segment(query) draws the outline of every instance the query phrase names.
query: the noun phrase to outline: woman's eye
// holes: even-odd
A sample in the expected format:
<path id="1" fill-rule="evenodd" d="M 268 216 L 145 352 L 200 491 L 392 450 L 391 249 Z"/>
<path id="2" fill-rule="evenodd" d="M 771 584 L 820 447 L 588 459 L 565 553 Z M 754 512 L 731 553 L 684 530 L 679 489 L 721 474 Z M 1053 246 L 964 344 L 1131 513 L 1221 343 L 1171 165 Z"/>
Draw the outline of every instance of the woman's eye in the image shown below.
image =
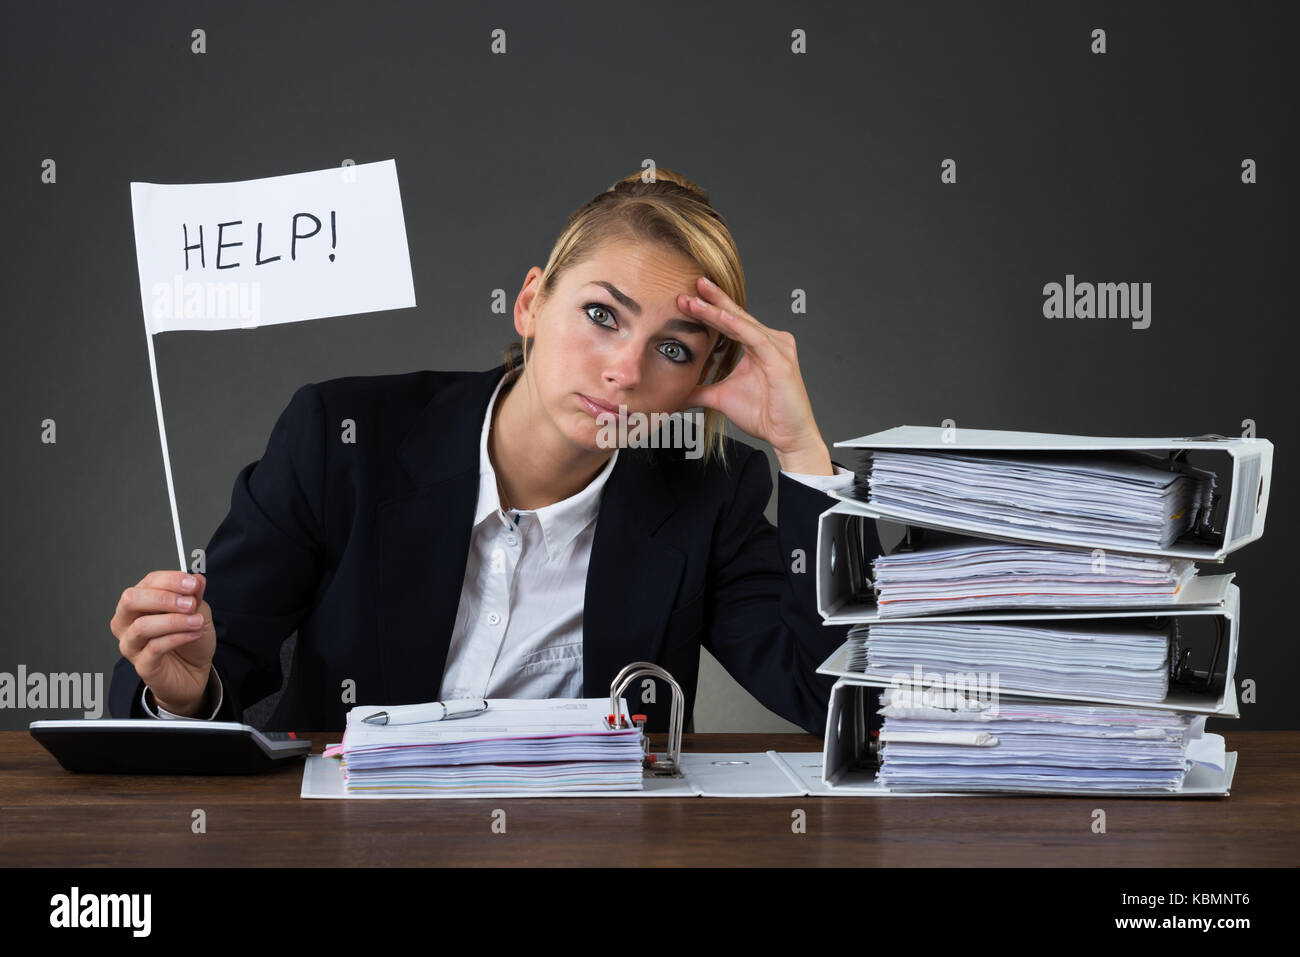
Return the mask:
<path id="1" fill-rule="evenodd" d="M 587 314 L 589 319 L 596 325 L 608 328 L 610 327 L 604 322 L 591 318 L 591 310 L 598 310 L 605 315 L 612 319 L 612 315 L 608 308 L 598 303 L 589 303 L 583 307 L 583 311 Z"/>
<path id="2" fill-rule="evenodd" d="M 669 355 L 666 351 L 662 353 L 672 361 L 679 364 L 683 364 L 691 362 L 693 358 L 689 350 L 679 343 L 670 343 L 665 344 L 665 349 L 675 350 L 675 354 Z"/>

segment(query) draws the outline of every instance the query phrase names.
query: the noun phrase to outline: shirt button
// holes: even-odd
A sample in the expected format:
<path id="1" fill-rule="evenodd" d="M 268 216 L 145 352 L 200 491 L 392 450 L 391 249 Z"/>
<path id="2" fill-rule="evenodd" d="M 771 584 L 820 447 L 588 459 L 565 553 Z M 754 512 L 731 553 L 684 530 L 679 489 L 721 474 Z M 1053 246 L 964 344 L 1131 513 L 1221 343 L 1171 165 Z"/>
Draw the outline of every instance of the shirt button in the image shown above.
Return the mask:
<path id="1" fill-rule="evenodd" d="M 487 617 L 488 623 L 492 625 L 496 625 L 501 621 L 500 616 L 496 613 L 490 613 Z"/>
<path id="2" fill-rule="evenodd" d="M 515 546 L 517 543 L 517 539 L 515 535 L 511 535 L 506 538 L 508 544 L 511 546 Z"/>

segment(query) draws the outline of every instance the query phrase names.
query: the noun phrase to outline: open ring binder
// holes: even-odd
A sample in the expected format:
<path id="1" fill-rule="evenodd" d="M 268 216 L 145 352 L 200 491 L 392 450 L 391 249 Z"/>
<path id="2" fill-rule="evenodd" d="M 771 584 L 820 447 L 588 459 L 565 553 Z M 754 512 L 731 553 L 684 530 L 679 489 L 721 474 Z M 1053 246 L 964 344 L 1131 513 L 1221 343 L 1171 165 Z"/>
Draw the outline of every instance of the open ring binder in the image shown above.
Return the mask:
<path id="1" fill-rule="evenodd" d="M 646 755 L 643 761 L 644 774 L 648 777 L 682 777 L 681 764 L 681 743 L 684 720 L 684 708 L 685 696 L 679 684 L 664 668 L 649 662 L 634 662 L 623 668 L 611 683 L 610 710 L 605 722 L 609 728 L 645 727 L 645 715 L 633 715 L 630 722 L 622 716 L 619 702 L 622 695 L 631 682 L 640 677 L 651 676 L 665 681 L 672 689 L 673 699 L 670 714 L 668 749 L 664 755 L 658 756 L 649 752 L 649 738 L 644 739 Z"/>

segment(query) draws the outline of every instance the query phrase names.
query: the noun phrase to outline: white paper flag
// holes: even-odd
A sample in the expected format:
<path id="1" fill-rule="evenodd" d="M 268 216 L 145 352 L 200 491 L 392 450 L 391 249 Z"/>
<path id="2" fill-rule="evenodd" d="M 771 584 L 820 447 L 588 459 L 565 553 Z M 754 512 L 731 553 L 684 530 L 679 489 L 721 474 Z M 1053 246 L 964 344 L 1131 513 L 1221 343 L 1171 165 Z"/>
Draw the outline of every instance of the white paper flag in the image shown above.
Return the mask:
<path id="1" fill-rule="evenodd" d="M 148 356 L 167 487 L 180 569 L 189 569 L 178 512 L 153 343 L 154 333 L 176 330 L 227 330 L 416 306 L 395 161 L 391 160 L 232 183 L 169 185 L 131 182 L 132 208 Z"/>
<path id="2" fill-rule="evenodd" d="M 225 330 L 416 306 L 395 160 L 238 182 L 177 185 L 130 183 L 142 303 L 148 334 L 174 330 Z"/>

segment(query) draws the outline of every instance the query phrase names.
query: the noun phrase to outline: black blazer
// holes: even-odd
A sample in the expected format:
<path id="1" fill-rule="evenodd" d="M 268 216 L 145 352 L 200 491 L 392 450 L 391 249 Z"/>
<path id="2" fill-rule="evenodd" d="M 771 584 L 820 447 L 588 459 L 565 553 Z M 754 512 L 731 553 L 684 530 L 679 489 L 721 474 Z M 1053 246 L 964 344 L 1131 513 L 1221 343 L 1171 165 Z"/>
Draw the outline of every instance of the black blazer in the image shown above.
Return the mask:
<path id="1" fill-rule="evenodd" d="M 283 684 L 279 647 L 296 629 L 299 635 L 288 686 L 266 727 L 272 730 L 341 730 L 353 704 L 405 704 L 437 699 L 459 602 L 479 484 L 479 440 L 489 398 L 505 370 L 502 365 L 487 372 L 433 372 L 342 378 L 299 387 L 272 431 L 264 456 L 236 477 L 230 510 L 206 548 L 206 599 L 212 608 L 217 640 L 214 662 L 225 689 L 219 720 L 242 720 L 242 709 L 276 692 Z M 848 627 L 824 627 L 815 606 L 816 519 L 835 500 L 818 490 L 780 475 L 777 529 L 763 516 L 773 488 L 766 454 L 728 437 L 728 470 L 670 449 L 623 449 L 602 493 L 588 572 L 583 623 L 583 696 L 608 697 L 611 680 L 627 663 L 644 660 L 662 665 L 685 690 L 687 719 L 694 706 L 701 644 L 766 707 L 812 733 L 822 734 L 832 679 L 814 674 L 816 666 L 844 640 Z M 143 684 L 124 657 L 115 666 L 109 708 L 114 717 L 146 717 L 139 701 Z M 639 680 L 627 692 L 630 710 L 648 715 L 650 730 L 667 730 L 671 692 L 657 681 L 655 703 L 645 702 Z M 345 419 L 354 421 L 355 444 L 341 441 Z M 804 552 L 802 571 L 793 571 L 795 548 Z"/>

